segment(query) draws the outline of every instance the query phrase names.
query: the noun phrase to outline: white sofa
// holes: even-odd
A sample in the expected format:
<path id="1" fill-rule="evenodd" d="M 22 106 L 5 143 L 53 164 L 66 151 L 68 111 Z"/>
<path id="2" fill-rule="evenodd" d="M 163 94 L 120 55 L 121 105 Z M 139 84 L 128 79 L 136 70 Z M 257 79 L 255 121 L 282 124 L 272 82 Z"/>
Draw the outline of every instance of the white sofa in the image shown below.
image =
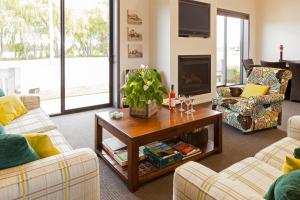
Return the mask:
<path id="1" fill-rule="evenodd" d="M 282 175 L 281 169 L 286 156 L 292 156 L 294 149 L 300 146 L 300 116 L 294 116 L 289 119 L 287 132 L 288 136 L 257 153 L 254 157 L 247 158 L 237 163 L 218 173 L 196 162 L 189 162 L 176 169 L 174 177 L 173 192 L 173 200 L 183 200 L 187 199 L 192 200 L 196 200 L 206 199 L 213 200 L 224 199 L 228 200 L 235 199 L 241 200 L 246 199 L 262 199 L 267 192 L 272 183 L 280 176 Z"/>
<path id="2" fill-rule="evenodd" d="M 43 132 L 48 134 L 55 145 L 61 152 L 61 154 L 54 156 L 42 159 L 23 165 L 3 170 L 0 170 L 0 199 L 6 200 L 15 199 L 37 199 L 58 200 L 62 199 L 83 200 L 96 200 L 100 199 L 99 168 L 99 163 L 96 154 L 90 149 L 81 149 L 73 150 L 62 135 L 60 134 L 55 125 L 40 107 L 40 98 L 37 96 L 21 96 L 20 98 L 29 111 L 28 113 L 15 120 L 10 124 L 4 127 L 8 134 L 19 134 Z"/>

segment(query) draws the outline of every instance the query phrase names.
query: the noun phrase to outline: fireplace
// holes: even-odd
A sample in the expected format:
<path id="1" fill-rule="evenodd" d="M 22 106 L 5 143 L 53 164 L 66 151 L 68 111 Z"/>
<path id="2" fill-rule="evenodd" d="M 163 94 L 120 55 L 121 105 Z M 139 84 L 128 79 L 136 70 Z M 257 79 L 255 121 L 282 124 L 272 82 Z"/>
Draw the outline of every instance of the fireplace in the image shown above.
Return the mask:
<path id="1" fill-rule="evenodd" d="M 209 93 L 211 92 L 211 56 L 209 55 L 183 55 L 178 57 L 178 94 L 185 95 L 197 95 Z"/>

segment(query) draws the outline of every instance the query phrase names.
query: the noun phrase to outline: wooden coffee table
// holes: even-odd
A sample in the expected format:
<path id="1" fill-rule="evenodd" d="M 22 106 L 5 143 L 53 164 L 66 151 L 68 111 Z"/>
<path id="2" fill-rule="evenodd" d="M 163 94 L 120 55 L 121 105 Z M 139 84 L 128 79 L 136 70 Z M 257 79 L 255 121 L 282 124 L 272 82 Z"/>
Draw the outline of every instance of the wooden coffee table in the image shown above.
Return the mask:
<path id="1" fill-rule="evenodd" d="M 111 110 L 100 112 L 95 115 L 95 151 L 128 185 L 129 190 L 133 192 L 137 190 L 140 184 L 144 183 L 165 174 L 173 171 L 179 166 L 189 161 L 199 160 L 212 154 L 222 152 L 222 115 L 220 112 L 197 106 L 193 115 L 187 115 L 178 111 L 171 112 L 166 108 L 160 107 L 157 114 L 149 119 L 144 119 L 134 118 L 129 115 L 129 109 L 120 109 L 124 114 L 123 118 L 119 120 L 110 119 L 109 113 Z M 197 128 L 206 126 L 207 125 L 214 124 L 214 141 L 209 141 L 207 145 L 201 147 L 202 153 L 181 161 L 165 168 L 156 170 L 145 175 L 139 176 L 139 159 L 138 155 L 139 147 L 155 141 L 165 140 L 175 136 L 179 136 L 184 132 L 191 131 Z M 102 148 L 102 143 L 103 129 L 105 129 L 128 146 L 128 167 L 126 171 L 121 167 L 112 159 L 108 155 Z"/>

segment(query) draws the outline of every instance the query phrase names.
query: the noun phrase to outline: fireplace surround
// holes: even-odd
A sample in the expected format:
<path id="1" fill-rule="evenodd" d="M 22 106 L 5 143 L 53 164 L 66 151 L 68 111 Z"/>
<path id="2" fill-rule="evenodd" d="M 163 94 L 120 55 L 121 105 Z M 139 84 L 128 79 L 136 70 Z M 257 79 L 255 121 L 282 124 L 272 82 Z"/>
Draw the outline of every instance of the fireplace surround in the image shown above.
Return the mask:
<path id="1" fill-rule="evenodd" d="M 185 95 L 199 95 L 204 94 L 211 93 L 211 55 L 182 55 L 178 56 L 178 94 Z"/>

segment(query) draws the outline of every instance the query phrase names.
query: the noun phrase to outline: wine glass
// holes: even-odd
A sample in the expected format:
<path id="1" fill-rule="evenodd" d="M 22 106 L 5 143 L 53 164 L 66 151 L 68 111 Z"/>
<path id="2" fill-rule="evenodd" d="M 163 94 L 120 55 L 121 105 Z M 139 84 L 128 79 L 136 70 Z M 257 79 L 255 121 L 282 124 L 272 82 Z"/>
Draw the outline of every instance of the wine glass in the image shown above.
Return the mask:
<path id="1" fill-rule="evenodd" d="M 190 96 L 189 99 L 190 97 L 190 101 L 191 107 L 190 112 L 194 112 L 197 111 L 193 108 L 195 101 L 195 97 Z"/>
<path id="2" fill-rule="evenodd" d="M 189 108 L 191 104 L 190 98 L 188 97 L 189 98 L 185 98 L 185 100 L 184 100 L 187 107 L 187 109 L 185 113 L 187 114 L 191 114 L 191 112 Z"/>
<path id="3" fill-rule="evenodd" d="M 182 112 L 186 111 L 183 109 L 183 103 L 185 99 L 185 97 L 186 96 L 182 95 L 177 96 L 179 97 L 180 107 L 179 111 Z"/>

